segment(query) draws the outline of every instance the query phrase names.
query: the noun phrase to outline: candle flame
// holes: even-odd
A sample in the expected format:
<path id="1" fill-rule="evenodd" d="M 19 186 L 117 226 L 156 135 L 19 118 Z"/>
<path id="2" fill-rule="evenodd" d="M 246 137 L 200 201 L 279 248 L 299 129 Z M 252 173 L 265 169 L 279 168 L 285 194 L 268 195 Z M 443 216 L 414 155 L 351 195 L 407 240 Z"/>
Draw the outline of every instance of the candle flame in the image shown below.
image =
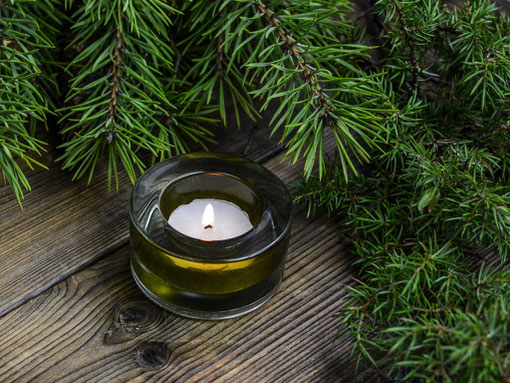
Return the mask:
<path id="1" fill-rule="evenodd" d="M 204 210 L 202 221 L 202 226 L 203 224 L 204 229 L 211 228 L 214 223 L 214 211 L 213 206 L 209 203 L 208 203 Z"/>

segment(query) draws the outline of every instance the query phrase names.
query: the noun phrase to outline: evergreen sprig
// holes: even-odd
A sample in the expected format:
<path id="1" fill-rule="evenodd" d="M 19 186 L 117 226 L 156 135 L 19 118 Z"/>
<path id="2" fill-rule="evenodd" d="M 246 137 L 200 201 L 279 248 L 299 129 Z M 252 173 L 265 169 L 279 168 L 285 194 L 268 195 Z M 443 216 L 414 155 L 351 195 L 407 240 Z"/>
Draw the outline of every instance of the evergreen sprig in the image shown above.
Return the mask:
<path id="1" fill-rule="evenodd" d="M 366 52 L 372 48 L 355 42 L 356 29 L 346 19 L 346 13 L 350 10 L 348 1 L 265 1 L 226 0 L 219 2 L 196 2 L 186 14 L 188 22 L 182 27 L 190 37 L 184 41 L 184 52 L 191 52 L 194 47 L 205 50 L 206 54 L 195 60 L 186 72 L 190 79 L 198 79 L 188 93 L 189 99 L 199 99 L 205 104 L 212 102 L 214 89 L 219 89 L 218 100 L 220 114 L 225 122 L 225 93 L 227 88 L 234 102 L 234 110 L 239 124 L 239 108 L 253 118 L 256 116 L 251 97 L 262 99 L 261 110 L 265 110 L 271 102 L 276 102 L 278 107 L 272 119 L 273 134 L 280 130 L 288 155 L 294 163 L 301 156 L 306 158 L 304 172 L 309 175 L 317 161 L 320 175 L 324 169 L 324 136 L 327 129 L 332 131 L 339 150 L 345 177 L 348 178 L 348 170 L 356 171 L 354 158 L 362 162 L 369 160 L 368 148 L 374 146 L 373 139 L 385 130 L 380 123 L 381 115 L 391 109 L 385 102 L 378 82 L 360 69 L 368 57 Z"/>
<path id="2" fill-rule="evenodd" d="M 191 56 L 192 60 L 184 60 L 181 69 L 185 79 L 190 81 L 192 85 L 186 92 L 185 100 L 199 100 L 201 105 L 213 105 L 218 108 L 223 124 L 227 127 L 227 116 L 229 112 L 226 110 L 227 100 L 232 100 L 233 111 L 237 125 L 241 125 L 242 111 L 245 116 L 254 120 L 259 116 L 253 103 L 253 99 L 249 92 L 254 86 L 244 77 L 243 63 L 232 59 L 231 55 L 225 50 L 225 32 L 222 27 L 235 21 L 236 14 L 229 7 L 228 2 L 215 1 L 217 2 L 185 2 L 182 9 L 184 17 L 177 29 L 179 34 L 183 36 L 179 43 L 182 57 Z"/>
<path id="3" fill-rule="evenodd" d="M 464 99 L 463 106 L 472 113 L 472 117 L 474 121 L 484 115 L 496 122 L 499 117 L 507 118 L 510 111 L 509 101 L 510 65 L 510 22 L 507 16 L 497 13 L 495 5 L 491 3 L 482 1 L 466 1 L 462 8 L 453 14 L 449 23 L 456 33 L 450 35 L 448 43 L 453 51 L 457 54 L 457 58 L 452 64 L 450 68 L 456 71 L 457 75 L 452 78 L 452 84 L 456 84 L 455 93 Z"/>
<path id="4" fill-rule="evenodd" d="M 345 20 L 345 14 L 349 9 L 348 1 L 317 1 L 273 2 L 269 4 L 259 0 L 258 9 L 269 26 L 270 34 L 264 24 L 247 27 L 251 37 L 264 43 L 258 45 L 260 53 L 253 52 L 246 64 L 250 71 L 249 75 L 262 77 L 261 87 L 253 93 L 266 99 L 264 107 L 272 100 L 279 100 L 280 106 L 272 121 L 274 125 L 273 132 L 283 127 L 282 140 L 289 139 L 286 144 L 287 154 L 292 157 L 294 162 L 301 156 L 305 157 L 304 173 L 308 176 L 312 172 L 315 162 L 318 161 L 319 177 L 324 173 L 324 135 L 326 130 L 331 130 L 337 145 L 344 176 L 347 180 L 349 169 L 356 173 L 356 168 L 351 158 L 355 157 L 360 162 L 368 161 L 369 153 L 362 143 L 374 148 L 374 139 L 385 130 L 379 123 L 380 115 L 386 111 L 383 95 L 370 75 L 365 74 L 355 62 L 362 59 L 370 48 L 364 45 L 341 42 L 342 38 L 352 35 L 352 28 Z M 262 16 L 258 15 L 252 18 L 259 20 Z"/>
<path id="5" fill-rule="evenodd" d="M 52 20 L 57 23 L 53 2 L 48 0 L 35 2 L 31 1 L 11 0 L 0 4 L 0 169 L 4 182 L 10 185 L 19 202 L 23 197 L 23 189 L 30 190 L 30 185 L 19 162 L 24 162 L 30 169 L 34 166 L 46 167 L 33 157 L 40 155 L 46 144 L 35 136 L 35 130 L 38 122 L 44 124 L 57 89 L 54 78 L 43 70 L 45 58 L 49 55 L 48 51 L 54 48 L 53 37 L 56 31 L 47 20 Z"/>
<path id="6" fill-rule="evenodd" d="M 119 159 L 131 180 L 135 180 L 137 171 L 143 171 L 143 149 L 159 159 L 188 151 L 187 139 L 199 142 L 209 139 L 211 134 L 203 124 L 210 121 L 205 115 L 209 110 L 195 110 L 187 114 L 181 104 L 180 88 L 183 82 L 176 78 L 171 45 L 172 38 L 169 32 L 173 17 L 179 14 L 178 10 L 164 1 L 154 0 L 129 1 L 109 0 L 89 0 L 78 6 L 73 16 L 75 36 L 69 47 L 84 47 L 69 65 L 68 69 L 72 76 L 63 120 L 67 125 L 61 132 L 70 136 L 62 146 L 66 150 L 62 158 L 64 168 L 75 169 L 75 179 L 87 173 L 90 182 L 100 155 L 106 151 L 108 159 L 108 180 L 114 179 L 118 185 L 118 164 Z"/>
<path id="7" fill-rule="evenodd" d="M 331 160 L 323 178 L 313 177 L 301 185 L 296 200 L 304 204 L 309 214 L 322 207 L 341 218 L 345 232 L 352 238 L 353 250 L 359 257 L 360 276 L 358 284 L 348 287 L 352 300 L 338 315 L 341 320 L 340 336 L 353 336 L 358 363 L 364 358 L 394 376 L 425 381 L 507 382 L 510 376 L 510 337 L 507 318 L 510 301 L 507 289 L 509 274 L 505 263 L 510 247 L 510 184 L 507 148 L 509 111 L 506 99 L 510 88 L 508 44 L 508 18 L 495 12 L 495 8 L 487 1 L 466 1 L 462 7 L 451 11 L 434 1 L 420 0 L 412 1 L 380 0 L 377 6 L 384 28 L 382 42 L 389 55 L 379 68 L 387 74 L 382 81 L 389 101 L 399 111 L 386 119 L 387 135 L 380 145 L 384 150 L 373 155 L 372 165 L 363 174 L 346 182 L 339 161 Z M 498 254 L 503 264 L 490 267 L 471 261 L 468 255 L 474 249 L 486 248 Z"/>

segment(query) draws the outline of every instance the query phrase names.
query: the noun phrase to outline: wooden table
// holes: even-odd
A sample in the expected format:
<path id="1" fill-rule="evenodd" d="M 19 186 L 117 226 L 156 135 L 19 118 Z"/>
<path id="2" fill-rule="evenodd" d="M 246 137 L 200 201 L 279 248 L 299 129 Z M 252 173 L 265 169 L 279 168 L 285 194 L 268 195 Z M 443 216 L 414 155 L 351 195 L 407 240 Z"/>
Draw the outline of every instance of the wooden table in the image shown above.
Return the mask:
<path id="1" fill-rule="evenodd" d="M 340 320 L 332 316 L 345 304 L 346 284 L 351 283 L 353 257 L 349 254 L 348 243 L 340 237 L 337 225 L 324 214 L 309 218 L 297 207 L 283 282 L 276 295 L 259 310 L 238 318 L 219 321 L 205 321 L 182 318 L 154 306 L 138 289 L 129 271 L 129 255 L 127 201 L 131 185 L 125 176 L 118 191 L 107 193 L 106 168 L 99 169 L 95 182 L 87 188 L 85 181 L 71 182 L 72 175 L 59 169 L 58 165 L 30 177 L 33 191 L 28 193 L 21 209 L 8 188 L 0 188 L 0 382 L 126 382 L 352 382 L 355 376 L 348 339 L 334 340 Z M 297 181 L 297 168 L 284 161 L 282 150 L 264 129 L 248 126 L 240 131 L 232 128 L 220 141 L 216 149 L 244 155 L 273 171 L 287 184 Z M 359 381 L 366 381 L 362 375 L 358 375 Z"/>

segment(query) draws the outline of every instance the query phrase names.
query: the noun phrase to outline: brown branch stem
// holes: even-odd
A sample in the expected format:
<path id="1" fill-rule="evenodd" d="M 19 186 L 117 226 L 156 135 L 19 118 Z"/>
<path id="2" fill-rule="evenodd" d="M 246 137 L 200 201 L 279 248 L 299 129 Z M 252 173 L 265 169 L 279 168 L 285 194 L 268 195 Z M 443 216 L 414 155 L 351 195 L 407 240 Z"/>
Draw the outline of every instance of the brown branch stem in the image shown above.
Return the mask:
<path id="1" fill-rule="evenodd" d="M 418 71 L 419 67 L 417 63 L 416 51 L 413 40 L 411 38 L 411 33 L 408 26 L 401 9 L 395 1 L 395 8 L 398 15 L 399 21 L 402 27 L 402 31 L 404 32 L 406 41 L 409 45 L 409 58 L 411 66 L 412 84 L 412 88 L 416 89 L 418 85 Z"/>
<path id="2" fill-rule="evenodd" d="M 176 57 L 174 67 L 175 67 L 175 71 L 178 71 L 182 58 L 182 55 L 177 47 L 173 38 L 171 36 L 170 39 L 170 45 L 175 56 Z"/>
<path id="3" fill-rule="evenodd" d="M 122 63 L 121 53 L 122 47 L 122 37 L 121 33 L 120 28 L 117 27 L 115 34 L 115 39 L 116 41 L 114 49 L 113 58 L 114 60 L 111 73 L 112 77 L 112 81 L 111 96 L 110 103 L 108 107 L 108 118 L 113 120 L 114 122 L 118 112 L 118 99 L 120 91 L 120 84 L 121 80 L 120 75 L 120 67 Z M 107 137 L 108 143 L 111 143 L 113 139 L 113 136 L 111 132 L 108 132 Z"/>
<path id="4" fill-rule="evenodd" d="M 222 81 L 224 74 L 224 50 L 222 46 L 224 40 L 223 39 L 223 35 L 219 35 L 217 39 L 216 50 L 217 54 L 216 59 L 216 66 L 220 81 L 221 79 Z"/>
<path id="5" fill-rule="evenodd" d="M 268 22 L 276 29 L 275 33 L 280 40 L 284 42 L 295 62 L 302 74 L 304 81 L 308 84 L 312 91 L 312 94 L 318 98 L 320 106 L 324 109 L 326 113 L 325 116 L 327 117 L 331 108 L 327 100 L 327 96 L 320 85 L 318 77 L 310 68 L 309 64 L 303 58 L 303 52 L 298 48 L 288 32 L 282 28 L 280 22 L 268 8 L 264 2 L 260 0 L 257 8 L 262 12 Z"/>

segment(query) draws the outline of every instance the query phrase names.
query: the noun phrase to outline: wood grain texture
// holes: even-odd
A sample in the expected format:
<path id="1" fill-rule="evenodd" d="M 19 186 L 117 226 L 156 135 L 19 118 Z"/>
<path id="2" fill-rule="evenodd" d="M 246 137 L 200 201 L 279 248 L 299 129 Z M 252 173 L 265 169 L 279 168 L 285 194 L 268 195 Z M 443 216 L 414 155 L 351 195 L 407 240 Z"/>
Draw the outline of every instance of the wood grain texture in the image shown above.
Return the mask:
<path id="1" fill-rule="evenodd" d="M 260 309 L 243 317 L 221 321 L 203 321 L 180 318 L 153 305 L 139 292 L 130 274 L 128 260 L 130 248 L 126 245 L 88 268 L 77 273 L 4 316 L 0 321 L 0 377 L 2 382 L 271 382 L 330 382 L 351 381 L 354 371 L 347 358 L 346 340 L 333 342 L 339 319 L 332 317 L 343 304 L 346 293 L 345 284 L 350 282 L 352 257 L 338 234 L 338 228 L 325 215 L 306 220 L 303 211 L 296 214 L 284 280 L 276 296 Z"/>
<path id="2" fill-rule="evenodd" d="M 94 182 L 88 188 L 84 179 L 74 183 L 70 173 L 53 166 L 49 171 L 38 173 L 29 178 L 33 190 L 27 193 L 21 210 L 10 189 L 5 187 L 0 189 L 0 316 L 86 266 L 102 255 L 117 248 L 126 242 L 128 233 L 127 199 L 132 186 L 126 175 L 122 171 L 118 191 L 108 192 L 106 165 L 102 164 L 98 168 Z M 277 144 L 277 137 L 269 138 L 268 115 L 256 124 L 248 123 L 241 129 L 219 130 L 218 139 L 221 144 L 213 146 L 213 150 L 223 151 L 242 155 L 255 161 L 264 161 L 283 150 Z"/>
<path id="3" fill-rule="evenodd" d="M 352 258 L 338 234 L 338 227 L 324 215 L 306 220 L 303 212 L 297 211 L 284 280 L 276 296 L 262 308 L 243 317 L 219 322 L 190 320 L 165 312 L 151 303 L 138 291 L 129 271 L 128 259 L 130 252 L 129 245 L 123 245 L 116 251 L 102 257 L 100 261 L 73 275 L 0 318 L 0 381 L 5 382 L 146 382 L 324 382 L 353 381 L 354 371 L 348 359 L 347 338 L 333 343 L 339 321 L 332 316 L 344 303 L 345 283 L 350 283 Z M 296 168 L 283 164 L 281 153 L 263 164 L 287 183 L 296 178 Z M 334 147 L 333 140 L 327 140 L 326 150 L 331 151 Z"/>

